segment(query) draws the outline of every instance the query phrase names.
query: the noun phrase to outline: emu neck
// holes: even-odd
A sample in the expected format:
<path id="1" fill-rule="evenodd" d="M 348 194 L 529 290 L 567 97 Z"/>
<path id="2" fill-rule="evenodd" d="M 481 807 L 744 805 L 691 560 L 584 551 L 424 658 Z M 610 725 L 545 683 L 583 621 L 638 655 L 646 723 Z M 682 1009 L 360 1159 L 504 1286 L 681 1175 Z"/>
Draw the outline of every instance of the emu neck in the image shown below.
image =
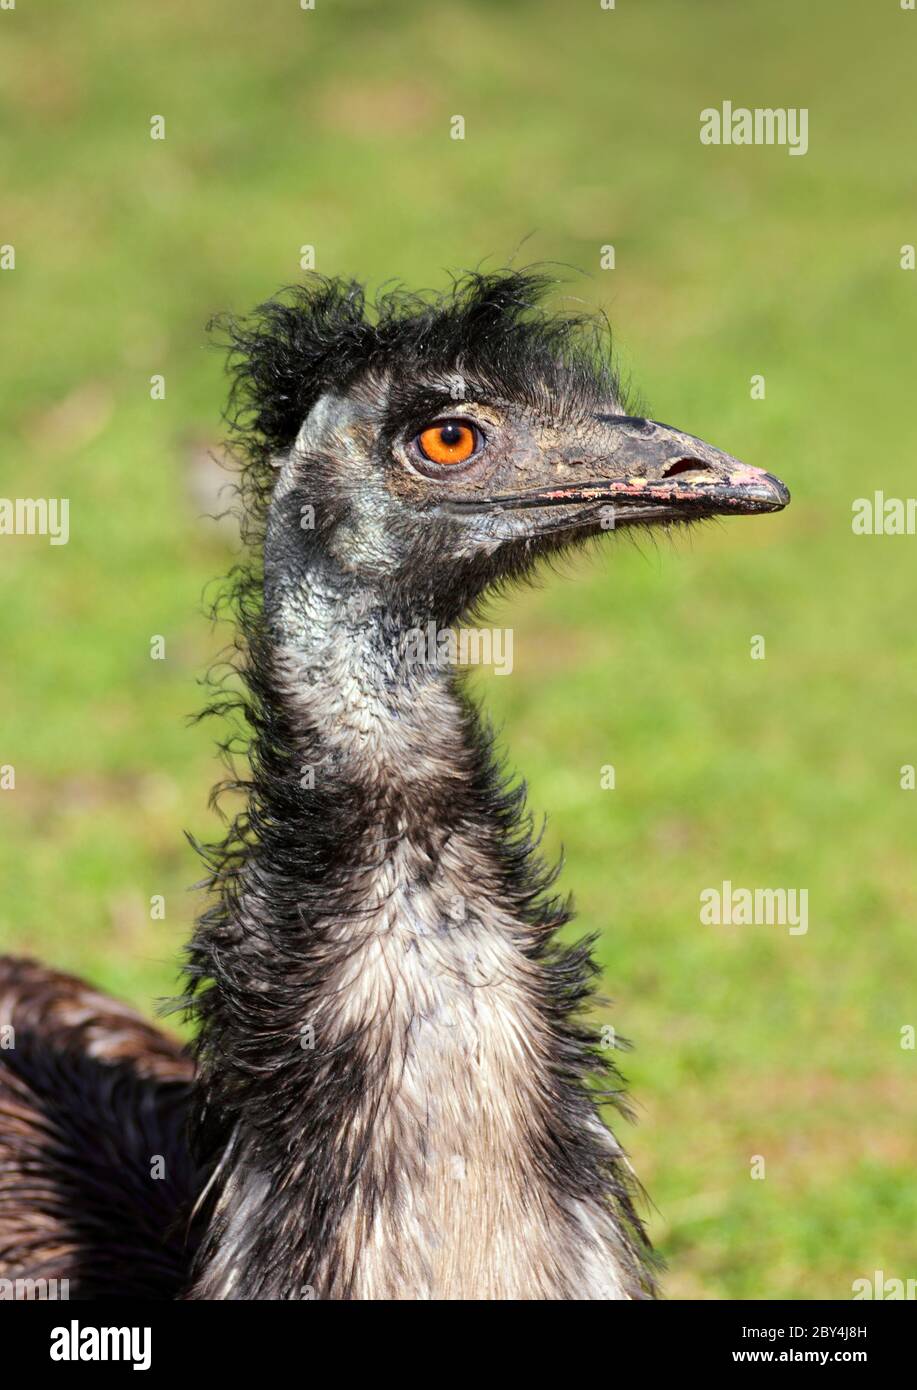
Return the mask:
<path id="1" fill-rule="evenodd" d="M 296 592 L 279 595 L 279 617 L 274 630 L 276 694 L 288 717 L 295 745 L 306 752 L 320 754 L 324 761 L 315 768 L 315 779 L 331 776 L 360 788 L 372 805 L 389 817 L 398 812 L 403 819 L 422 821 L 424 803 L 445 789 L 468 783 L 467 733 L 464 705 L 456 690 L 454 672 L 418 646 L 441 620 L 392 609 L 370 590 L 330 580 L 320 573 L 312 575 Z"/>
<path id="2" fill-rule="evenodd" d="M 641 1296 L 640 1247 L 617 1145 L 600 1123 L 582 1079 L 591 1064 L 586 1037 L 568 1016 L 586 992 L 587 964 L 549 944 L 564 911 L 546 899 L 516 794 L 504 791 L 489 754 L 488 741 L 449 672 L 406 651 L 407 615 L 397 616 L 363 590 L 315 573 L 267 587 L 272 621 L 259 655 L 263 719 L 256 736 L 248 844 L 192 946 L 192 972 L 214 983 L 199 999 L 204 1116 L 201 1133 L 216 1163 L 210 1217 L 192 1296 L 211 1298 L 607 1298 Z"/>

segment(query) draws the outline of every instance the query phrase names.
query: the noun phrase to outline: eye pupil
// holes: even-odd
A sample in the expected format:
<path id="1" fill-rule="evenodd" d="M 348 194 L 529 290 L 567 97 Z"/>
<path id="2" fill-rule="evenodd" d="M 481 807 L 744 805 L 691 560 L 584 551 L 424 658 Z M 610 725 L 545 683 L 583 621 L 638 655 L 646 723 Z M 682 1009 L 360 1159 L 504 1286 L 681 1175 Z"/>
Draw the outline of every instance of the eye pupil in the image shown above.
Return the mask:
<path id="1" fill-rule="evenodd" d="M 416 437 L 415 445 L 425 460 L 441 466 L 459 464 L 470 460 L 477 451 L 481 442 L 478 430 L 472 423 L 461 420 L 448 420 L 429 426 Z"/>

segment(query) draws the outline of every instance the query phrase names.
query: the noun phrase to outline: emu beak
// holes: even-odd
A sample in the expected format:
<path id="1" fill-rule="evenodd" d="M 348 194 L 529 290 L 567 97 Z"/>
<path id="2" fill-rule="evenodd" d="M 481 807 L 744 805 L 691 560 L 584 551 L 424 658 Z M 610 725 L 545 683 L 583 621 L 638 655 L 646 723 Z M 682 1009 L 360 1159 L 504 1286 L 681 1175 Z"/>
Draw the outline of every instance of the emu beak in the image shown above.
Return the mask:
<path id="1" fill-rule="evenodd" d="M 697 438 L 662 423 L 637 417 L 602 415 L 594 417 L 607 433 L 609 471 L 578 486 L 569 487 L 569 499 L 613 505 L 613 524 L 721 515 L 750 514 L 779 511 L 787 505 L 791 497 L 785 484 L 769 472 L 743 464 L 734 457 Z M 554 490 L 561 502 L 567 485 Z"/>
<path id="2" fill-rule="evenodd" d="M 789 490 L 777 477 L 759 468 L 749 466 L 713 446 L 662 423 L 637 417 L 604 414 L 594 416 L 599 431 L 590 442 L 590 460 L 567 459 L 552 470 L 552 479 L 547 485 L 487 498 L 485 509 L 515 511 L 532 508 L 574 507 L 585 525 L 600 521 L 604 530 L 625 524 L 685 521 L 717 515 L 748 515 L 782 510 L 790 500 Z M 480 499 L 467 510 L 481 510 Z M 555 529 L 549 521 L 542 530 Z"/>

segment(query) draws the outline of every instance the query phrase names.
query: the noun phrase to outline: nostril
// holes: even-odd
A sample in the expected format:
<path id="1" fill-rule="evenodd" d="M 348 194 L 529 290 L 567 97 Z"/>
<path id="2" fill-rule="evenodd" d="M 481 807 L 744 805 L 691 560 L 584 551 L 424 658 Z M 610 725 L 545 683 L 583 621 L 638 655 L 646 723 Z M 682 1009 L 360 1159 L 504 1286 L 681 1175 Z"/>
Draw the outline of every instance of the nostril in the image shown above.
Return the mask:
<path id="1" fill-rule="evenodd" d="M 663 471 L 662 477 L 667 479 L 688 472 L 712 472 L 708 465 L 699 460 L 691 458 L 681 458 L 667 465 Z"/>

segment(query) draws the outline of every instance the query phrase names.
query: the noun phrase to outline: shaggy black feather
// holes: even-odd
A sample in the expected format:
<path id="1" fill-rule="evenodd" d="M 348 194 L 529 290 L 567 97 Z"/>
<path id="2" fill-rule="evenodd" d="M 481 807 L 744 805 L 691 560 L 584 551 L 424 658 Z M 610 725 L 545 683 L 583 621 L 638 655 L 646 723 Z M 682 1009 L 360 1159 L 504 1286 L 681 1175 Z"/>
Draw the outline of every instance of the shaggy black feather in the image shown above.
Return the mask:
<path id="1" fill-rule="evenodd" d="M 186 1284 L 195 1238 L 186 1219 L 200 1185 L 192 1165 L 186 1132 L 193 1074 L 192 1064 L 179 1045 L 127 1008 L 89 989 L 81 981 L 29 960 L 0 957 L 0 1017 L 14 1029 L 14 1045 L 0 1048 L 0 1277 L 15 1287 L 15 1282 L 58 1281 L 60 1298 L 177 1298 Z M 26 1291 L 15 1297 L 43 1297 Z"/>

